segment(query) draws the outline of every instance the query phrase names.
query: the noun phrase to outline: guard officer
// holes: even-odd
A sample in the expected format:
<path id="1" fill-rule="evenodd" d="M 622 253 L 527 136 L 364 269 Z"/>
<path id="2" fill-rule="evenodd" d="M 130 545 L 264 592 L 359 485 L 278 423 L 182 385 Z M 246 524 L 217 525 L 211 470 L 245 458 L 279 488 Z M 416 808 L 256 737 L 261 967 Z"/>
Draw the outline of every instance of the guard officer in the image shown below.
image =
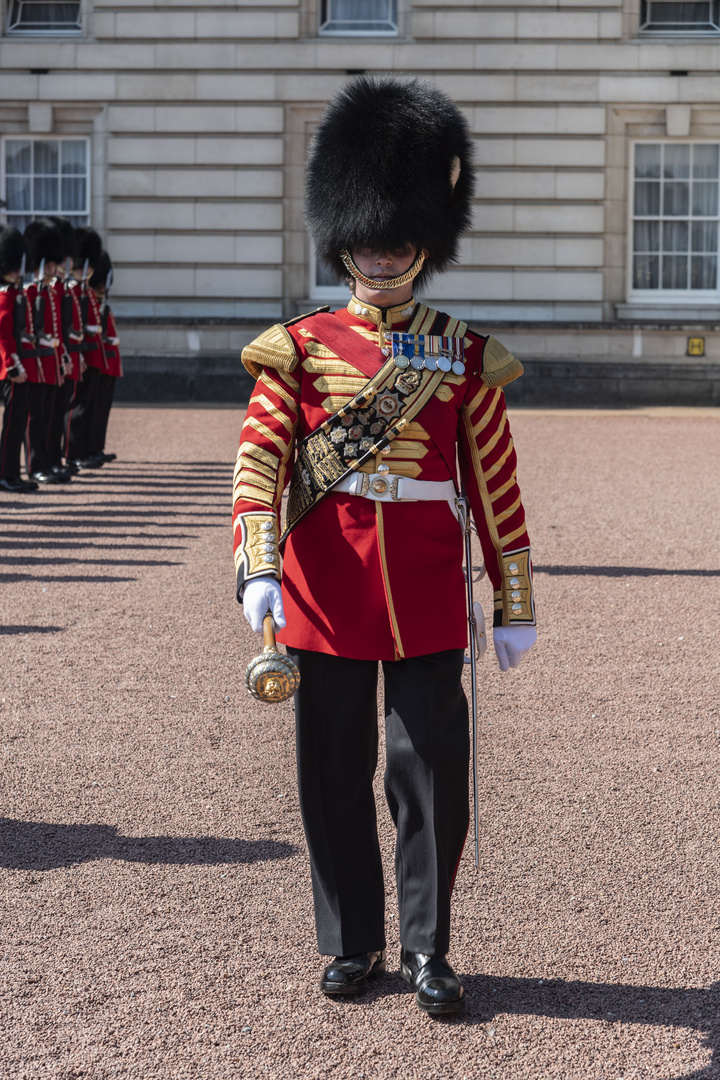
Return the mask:
<path id="1" fill-rule="evenodd" d="M 302 676 L 295 700 L 299 794 L 310 861 L 319 952 L 333 956 L 319 982 L 325 995 L 357 995 L 386 967 L 384 888 L 372 784 L 377 761 L 377 665 L 383 668 L 386 739 L 385 793 L 397 831 L 395 871 L 398 891 L 402 976 L 415 988 L 418 1007 L 432 1015 L 456 1012 L 463 1005 L 463 986 L 449 963 L 451 894 L 468 827 L 468 709 L 461 682 L 467 634 L 463 569 L 463 487 L 475 519 L 494 596 L 494 643 L 501 667 L 516 666 L 536 637 L 529 539 L 502 387 L 522 374 L 522 367 L 500 342 L 419 301 L 413 292 L 456 261 L 459 238 L 469 226 L 473 185 L 471 140 L 462 113 L 447 97 L 427 81 L 361 78 L 348 84 L 328 106 L 315 137 L 306 174 L 306 218 L 318 256 L 354 289 L 346 309 L 313 313 L 267 330 L 243 351 L 243 363 L 257 379 L 242 431 L 234 483 L 234 544 L 238 596 L 255 631 L 269 609 Z M 280 523 L 281 497 L 291 481 L 286 520 Z"/>

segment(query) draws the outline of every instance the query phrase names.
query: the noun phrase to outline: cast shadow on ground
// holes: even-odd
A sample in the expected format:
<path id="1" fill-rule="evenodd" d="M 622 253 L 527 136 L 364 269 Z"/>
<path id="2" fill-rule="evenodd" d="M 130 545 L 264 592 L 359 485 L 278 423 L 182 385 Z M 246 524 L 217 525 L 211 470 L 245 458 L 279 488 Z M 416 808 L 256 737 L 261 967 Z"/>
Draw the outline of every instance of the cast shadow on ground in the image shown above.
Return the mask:
<path id="1" fill-rule="evenodd" d="M 682 568 L 678 569 L 622 566 L 603 566 L 539 565 L 534 567 L 534 572 L 547 574 L 553 576 L 599 576 L 616 577 L 637 576 L 642 577 L 665 576 L 680 576 L 715 577 L 720 576 L 720 569 L 696 569 Z"/>
<path id="2" fill-rule="evenodd" d="M 562 1020 L 589 1019 L 612 1024 L 635 1024 L 697 1031 L 703 1037 L 699 1045 L 711 1051 L 714 1059 L 698 1070 L 677 1075 L 672 1080 L 709 1080 L 717 1075 L 717 1051 L 720 1047 L 720 981 L 705 988 L 674 988 L 551 979 L 547 980 L 463 974 L 463 980 L 468 998 L 466 1011 L 452 1022 L 462 1026 L 486 1025 L 502 1014 L 533 1016 Z"/>
<path id="3" fill-rule="evenodd" d="M 44 634 L 62 632 L 67 628 L 64 627 L 51 625 L 47 626 L 19 625 L 0 625 L 0 635 L 10 636 L 26 634 Z"/>
<path id="4" fill-rule="evenodd" d="M 166 836 L 134 837 L 119 835 L 115 827 L 101 824 L 57 824 L 0 818 L 0 867 L 5 869 L 43 871 L 101 859 L 112 859 L 124 862 L 173 865 L 200 865 L 256 863 L 290 857 L 296 854 L 297 850 L 292 844 L 271 840 L 249 840 L 214 837 L 180 837 Z"/>

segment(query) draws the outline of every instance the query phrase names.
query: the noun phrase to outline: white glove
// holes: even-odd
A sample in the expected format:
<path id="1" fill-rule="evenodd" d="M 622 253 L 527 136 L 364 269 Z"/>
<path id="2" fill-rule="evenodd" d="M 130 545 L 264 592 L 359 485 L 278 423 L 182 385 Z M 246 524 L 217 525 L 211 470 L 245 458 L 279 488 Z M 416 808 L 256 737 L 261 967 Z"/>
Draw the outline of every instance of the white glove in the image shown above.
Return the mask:
<path id="1" fill-rule="evenodd" d="M 245 617 L 254 631 L 258 632 L 262 631 L 264 618 L 270 611 L 277 628 L 282 630 L 286 625 L 280 583 L 273 577 L 268 576 L 253 579 L 246 585 L 243 596 L 243 609 Z"/>
<path id="2" fill-rule="evenodd" d="M 493 630 L 493 642 L 500 669 L 504 672 L 511 668 L 517 668 L 522 658 L 535 644 L 537 637 L 536 627 L 524 625 L 497 626 Z"/>

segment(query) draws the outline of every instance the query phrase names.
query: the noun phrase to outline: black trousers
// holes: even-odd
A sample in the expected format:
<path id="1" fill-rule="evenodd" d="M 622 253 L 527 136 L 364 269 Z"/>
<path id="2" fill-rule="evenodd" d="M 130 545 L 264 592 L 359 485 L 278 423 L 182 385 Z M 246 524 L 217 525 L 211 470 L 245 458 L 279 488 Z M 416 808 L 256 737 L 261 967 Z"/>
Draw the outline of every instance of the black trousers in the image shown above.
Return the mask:
<path id="1" fill-rule="evenodd" d="M 82 380 L 76 383 L 74 396 L 66 411 L 65 420 L 65 430 L 67 434 L 66 457 L 70 460 L 84 459 L 90 456 L 89 441 L 91 419 L 95 405 L 95 394 L 100 374 L 99 369 L 88 366 L 82 376 Z"/>
<path id="2" fill-rule="evenodd" d="M 0 479 L 18 479 L 21 474 L 20 457 L 26 429 L 32 384 L 28 382 L 19 383 L 6 379 L 0 382 L 0 390 L 4 404 L 3 424 L 0 433 Z"/>
<path id="3" fill-rule="evenodd" d="M 89 456 L 94 456 L 104 452 L 108 422 L 115 391 L 117 377 L 99 371 L 96 383 L 94 403 L 89 422 L 88 441 Z"/>
<path id="4" fill-rule="evenodd" d="M 288 650 L 300 669 L 301 681 L 295 700 L 298 779 L 302 815 L 310 858 L 318 947 L 321 954 L 350 955 L 385 948 L 383 875 L 377 831 L 373 781 L 378 755 L 377 704 L 378 662 L 348 659 L 302 650 Z M 467 702 L 461 684 L 463 650 L 451 650 L 384 664 L 386 744 L 385 794 L 397 831 L 395 864 L 402 945 L 414 952 L 443 956 L 449 948 L 451 890 L 467 833 L 469 817 L 468 792 L 469 739 Z"/>
<path id="5" fill-rule="evenodd" d="M 57 385 L 46 383 L 34 383 L 31 387 L 29 412 L 26 436 L 26 457 L 28 473 L 32 474 L 41 471 L 45 472 L 50 471 L 52 464 L 50 445 L 51 439 L 51 427 L 59 389 Z"/>

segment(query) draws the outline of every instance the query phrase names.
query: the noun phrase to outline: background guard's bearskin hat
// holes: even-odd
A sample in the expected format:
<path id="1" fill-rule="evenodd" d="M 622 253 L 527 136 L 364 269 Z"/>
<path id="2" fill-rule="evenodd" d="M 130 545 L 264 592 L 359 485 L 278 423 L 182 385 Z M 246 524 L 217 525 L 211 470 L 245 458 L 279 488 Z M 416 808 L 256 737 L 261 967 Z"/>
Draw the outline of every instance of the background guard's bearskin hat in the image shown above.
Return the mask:
<path id="1" fill-rule="evenodd" d="M 61 263 L 63 259 L 63 244 L 59 230 L 49 218 L 39 218 L 29 223 L 25 229 L 24 236 L 27 246 L 28 270 L 37 271 L 43 259 L 47 262 Z"/>
<path id="2" fill-rule="evenodd" d="M 306 172 L 306 220 L 319 257 L 342 279 L 348 276 L 339 255 L 340 249 L 367 248 L 391 250 L 413 243 L 419 249 L 428 248 L 429 257 L 416 280 L 419 286 L 456 260 L 459 237 L 470 226 L 473 189 L 472 146 L 466 122 L 457 105 L 435 86 L 422 80 L 363 76 L 349 83 L 329 102 L 313 140 Z"/>
<path id="3" fill-rule="evenodd" d="M 7 274 L 20 270 L 23 256 L 26 252 L 26 245 L 23 235 L 13 226 L 1 226 L 0 231 L 0 278 Z M 0 284 L 5 284 L 1 280 Z"/>
<path id="4" fill-rule="evenodd" d="M 102 241 L 100 235 L 92 228 L 86 226 L 82 226 L 75 229 L 78 252 L 78 258 L 77 265 L 81 269 L 86 260 L 93 269 L 97 268 L 100 262 L 102 251 Z"/>
<path id="5" fill-rule="evenodd" d="M 90 286 L 94 288 L 98 286 L 106 286 L 109 273 L 112 268 L 112 263 L 109 254 L 104 248 L 97 263 L 94 267 L 94 272 L 89 282 Z"/>
<path id="6" fill-rule="evenodd" d="M 60 233 L 63 247 L 63 263 L 69 256 L 76 265 L 78 256 L 77 247 L 76 230 L 72 223 L 68 218 L 57 216 L 51 216 L 49 220 L 54 224 Z"/>

